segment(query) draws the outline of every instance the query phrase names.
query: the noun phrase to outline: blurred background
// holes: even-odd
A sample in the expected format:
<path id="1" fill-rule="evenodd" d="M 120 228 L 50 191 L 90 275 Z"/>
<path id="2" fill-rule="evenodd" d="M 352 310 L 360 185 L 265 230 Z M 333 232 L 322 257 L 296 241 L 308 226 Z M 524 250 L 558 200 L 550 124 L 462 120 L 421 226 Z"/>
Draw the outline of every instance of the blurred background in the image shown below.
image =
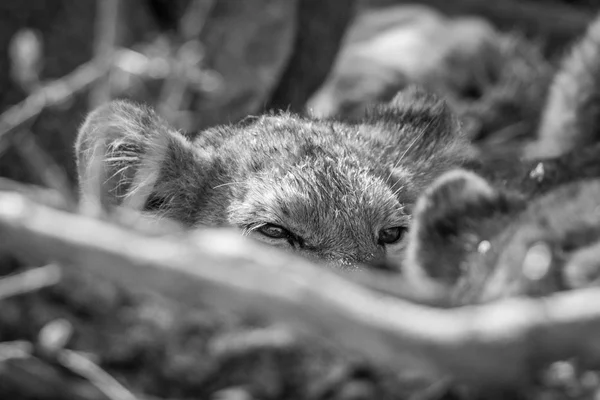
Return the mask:
<path id="1" fill-rule="evenodd" d="M 32 183 L 43 183 L 39 170 L 26 159 L 32 155 L 19 138 L 28 136 L 36 142 L 36 151 L 64 170 L 65 180 L 75 183 L 73 141 L 78 128 L 89 109 L 111 98 L 125 97 L 153 105 L 175 127 L 191 134 L 207 126 L 238 121 L 246 116 L 269 110 L 287 110 L 324 117 L 359 118 L 368 103 L 386 100 L 411 81 L 426 84 L 450 97 L 475 139 L 500 132 L 513 137 L 530 133 L 555 62 L 594 16 L 598 0 L 426 0 L 418 2 L 391 0 L 42 0 L 3 0 L 0 4 L 0 113 L 0 176 Z M 513 75 L 503 76 L 499 69 L 518 57 L 520 64 L 508 66 Z"/>
<path id="2" fill-rule="evenodd" d="M 0 0 L 0 186 L 12 187 L 3 177 L 69 191 L 75 187 L 74 138 L 88 111 L 113 98 L 127 98 L 152 105 L 174 127 L 192 136 L 208 126 L 235 122 L 265 111 L 285 110 L 325 118 L 359 119 L 371 104 L 388 100 L 409 84 L 417 83 L 444 96 L 471 138 L 492 148 L 533 138 L 549 83 L 560 59 L 596 14 L 600 0 L 425 0 L 418 2 L 388 0 Z M 135 298 L 123 288 L 74 269 L 57 286 L 38 293 L 3 300 L 0 315 L 0 399 L 107 399 L 54 361 L 55 354 L 36 353 L 36 358 L 7 361 L 16 347 L 40 342 L 68 344 L 138 392 L 171 399 L 298 399 L 343 400 L 418 398 L 466 398 L 443 382 L 426 397 L 406 397 L 414 387 L 398 381 L 397 374 L 323 348 L 315 351 L 317 344 L 300 342 L 274 327 L 264 328 L 258 315 L 243 315 L 236 319 L 200 308 L 188 310 L 154 296 Z M 549 375 L 550 389 L 532 397 L 498 395 L 493 398 L 598 398 L 599 373 L 578 376 L 563 363 Z M 22 263 L 0 254 L 0 277 L 24 269 Z M 94 376 L 105 373 L 94 366 Z"/>

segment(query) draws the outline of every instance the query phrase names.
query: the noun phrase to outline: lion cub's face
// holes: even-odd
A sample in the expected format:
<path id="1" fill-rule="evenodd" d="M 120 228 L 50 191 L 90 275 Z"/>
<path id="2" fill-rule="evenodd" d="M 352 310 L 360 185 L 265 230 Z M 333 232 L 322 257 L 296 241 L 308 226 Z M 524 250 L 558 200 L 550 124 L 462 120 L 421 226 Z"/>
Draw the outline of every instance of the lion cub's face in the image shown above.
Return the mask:
<path id="1" fill-rule="evenodd" d="M 88 195 L 89 165 L 101 156 L 109 176 L 105 184 L 113 203 L 138 209 L 155 216 L 175 219 L 191 227 L 208 226 L 232 226 L 257 239 L 275 246 L 296 250 L 307 257 L 337 266 L 350 266 L 396 255 L 402 250 L 405 233 L 409 226 L 411 206 L 422 189 L 436 176 L 467 159 L 468 145 L 455 128 L 454 120 L 442 102 L 417 90 L 411 90 L 400 95 L 389 105 L 378 108 L 362 123 L 354 124 L 306 119 L 289 114 L 263 116 L 235 125 L 212 128 L 190 138 L 170 129 L 151 110 L 121 101 L 113 102 L 91 113 L 82 127 L 77 142 L 78 166 L 83 197 Z"/>

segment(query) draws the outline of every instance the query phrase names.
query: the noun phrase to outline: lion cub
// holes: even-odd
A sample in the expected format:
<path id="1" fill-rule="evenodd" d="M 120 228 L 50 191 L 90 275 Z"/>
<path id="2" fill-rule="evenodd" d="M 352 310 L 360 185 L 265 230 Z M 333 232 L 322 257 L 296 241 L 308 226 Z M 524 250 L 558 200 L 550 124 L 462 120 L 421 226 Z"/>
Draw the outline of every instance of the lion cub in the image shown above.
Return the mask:
<path id="1" fill-rule="evenodd" d="M 359 124 L 309 119 L 286 113 L 261 116 L 233 125 L 215 127 L 204 131 L 191 138 L 170 128 L 150 109 L 123 101 L 114 101 L 92 112 L 81 127 L 76 145 L 78 170 L 83 200 L 91 194 L 86 187 L 93 170 L 90 166 L 101 157 L 108 177 L 104 184 L 112 204 L 130 207 L 156 217 L 174 219 L 189 227 L 212 226 L 232 226 L 257 239 L 278 247 L 292 249 L 309 258 L 332 266 L 345 267 L 374 262 L 401 254 L 413 204 L 427 185 L 445 171 L 468 164 L 472 156 L 472 149 L 443 101 L 416 88 L 401 92 L 390 104 L 378 106 Z"/>

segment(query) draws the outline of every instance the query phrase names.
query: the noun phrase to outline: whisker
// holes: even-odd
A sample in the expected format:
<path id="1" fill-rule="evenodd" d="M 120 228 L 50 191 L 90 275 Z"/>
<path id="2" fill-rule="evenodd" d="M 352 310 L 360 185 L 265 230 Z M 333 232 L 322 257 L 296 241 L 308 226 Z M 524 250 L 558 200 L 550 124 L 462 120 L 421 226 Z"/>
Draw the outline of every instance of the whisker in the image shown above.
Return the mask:
<path id="1" fill-rule="evenodd" d="M 402 154 L 397 161 L 390 170 L 390 174 L 388 176 L 386 180 L 387 183 L 393 174 L 394 169 L 396 169 L 400 164 L 409 152 L 423 136 L 425 132 L 429 126 L 427 126 L 420 130 L 420 131 L 413 139 Z"/>

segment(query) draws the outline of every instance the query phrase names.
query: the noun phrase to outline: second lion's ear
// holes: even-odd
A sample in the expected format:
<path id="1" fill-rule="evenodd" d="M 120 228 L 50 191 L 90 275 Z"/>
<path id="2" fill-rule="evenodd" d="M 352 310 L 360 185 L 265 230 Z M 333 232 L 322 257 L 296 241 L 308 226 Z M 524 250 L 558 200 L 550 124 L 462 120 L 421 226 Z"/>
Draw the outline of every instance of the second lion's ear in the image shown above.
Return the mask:
<path id="1" fill-rule="evenodd" d="M 455 170 L 442 175 L 421 195 L 416 204 L 410 231 L 405 270 L 408 278 L 432 279 L 450 285 L 454 284 L 463 273 L 462 268 L 465 264 L 470 253 L 477 250 L 479 243 L 490 235 L 496 233 L 489 220 L 522 208 L 521 201 L 493 188 L 487 181 L 474 173 L 463 170 Z"/>
<path id="2" fill-rule="evenodd" d="M 149 202 L 160 200 L 169 201 L 174 194 L 186 196 L 181 180 L 194 179 L 200 186 L 206 171 L 206 164 L 201 155 L 183 135 L 172 129 L 152 110 L 126 101 L 113 101 L 98 108 L 89 114 L 79 131 L 76 144 L 77 167 L 82 198 L 82 202 L 95 194 L 95 188 L 91 187 L 98 178 L 92 175 L 102 173 L 102 189 L 107 193 L 110 204 L 127 206 L 142 211 Z M 93 167 L 97 165 L 102 166 L 101 170 Z"/>
<path id="3" fill-rule="evenodd" d="M 381 105 L 373 109 L 370 116 L 372 125 L 381 125 L 382 121 L 386 124 L 386 132 L 392 132 L 397 148 L 406 150 L 399 154 L 394 174 L 402 175 L 402 170 L 406 168 L 415 171 L 421 171 L 419 178 L 412 183 L 418 187 L 419 192 L 430 184 L 434 178 L 446 171 L 456 168 L 464 168 L 478 160 L 478 152 L 461 128 L 459 120 L 443 98 L 427 91 L 417 85 L 410 85 L 400 92 L 387 105 Z"/>

